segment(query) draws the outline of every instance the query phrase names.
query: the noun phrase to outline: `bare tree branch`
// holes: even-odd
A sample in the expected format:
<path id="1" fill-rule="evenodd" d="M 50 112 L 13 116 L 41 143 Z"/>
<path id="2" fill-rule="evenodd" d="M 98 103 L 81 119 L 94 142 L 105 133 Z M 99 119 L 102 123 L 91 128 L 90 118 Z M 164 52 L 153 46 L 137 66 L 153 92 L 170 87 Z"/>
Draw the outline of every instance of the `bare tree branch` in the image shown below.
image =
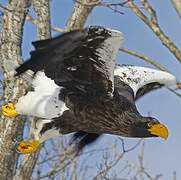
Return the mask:
<path id="1" fill-rule="evenodd" d="M 144 170 L 143 161 L 144 151 L 144 147 L 145 143 L 143 139 L 142 145 L 141 152 L 139 156 L 138 155 L 140 166 L 140 180 L 143 180 L 143 168 Z"/>
<path id="2" fill-rule="evenodd" d="M 103 137 L 103 138 L 106 144 L 114 154 L 122 159 L 127 165 L 136 170 L 140 173 L 141 172 L 150 180 L 154 180 L 150 174 L 144 169 L 142 169 L 132 162 L 125 158 L 124 153 L 121 153 L 121 154 L 116 151 L 116 149 L 111 146 L 104 136 Z M 138 142 L 137 145 L 139 145 Z M 136 148 L 136 146 L 133 147 Z"/>
<path id="3" fill-rule="evenodd" d="M 8 7 L 5 9 L 8 10 L 4 12 L 3 23 L 1 34 L 0 56 L 1 62 L 2 71 L 5 79 L 3 85 L 3 96 L 5 102 L 9 101 L 16 102 L 21 95 L 24 94 L 24 90 L 27 83 L 23 83 L 22 79 L 14 79 L 12 76 L 13 71 L 15 66 L 22 62 L 21 53 L 21 47 L 24 21 L 30 4 L 29 0 L 24 0 L 20 1 L 18 0 L 14 0 L 9 2 Z M 22 132 L 26 118 L 22 116 L 14 119 L 10 119 L 1 115 L 0 134 L 0 169 L 1 179 L 12 179 L 13 175 L 15 172 L 18 161 L 19 154 L 17 154 L 16 149 L 16 144 L 17 140 L 22 139 Z"/>
<path id="4" fill-rule="evenodd" d="M 32 3 L 34 8 L 36 12 L 37 18 L 37 22 L 38 36 L 40 40 L 42 39 L 46 39 L 51 37 L 50 22 L 50 10 L 49 1 L 36 0 L 32 0 Z M 32 175 L 33 170 L 37 160 L 40 152 L 41 146 L 38 151 L 35 152 L 29 155 L 24 156 L 22 160 L 21 165 L 15 177 L 14 176 L 14 180 L 19 179 L 26 179 L 24 178 L 30 179 Z M 31 137 L 31 134 L 30 135 Z"/>
<path id="5" fill-rule="evenodd" d="M 6 11 L 10 11 L 8 9 L 4 7 L 0 4 L 0 10 L 5 12 Z"/>
<path id="6" fill-rule="evenodd" d="M 181 98 L 181 94 L 175 91 L 175 90 L 168 87 L 168 91 L 169 90 L 179 97 Z"/>
<path id="7" fill-rule="evenodd" d="M 176 177 L 176 171 L 174 171 L 173 174 L 173 180 L 174 180 L 178 179 Z"/>
<path id="8" fill-rule="evenodd" d="M 38 38 L 40 40 L 51 38 L 51 34 L 50 21 L 50 1 L 48 0 L 47 1 L 41 0 L 31 0 L 32 2 L 32 4 L 36 13 L 37 18 L 37 22 Z"/>
<path id="9" fill-rule="evenodd" d="M 66 24 L 66 26 L 65 30 L 68 31 L 75 29 L 79 29 L 83 27 L 84 24 L 87 19 L 88 16 L 91 12 L 94 6 L 86 6 L 79 4 L 82 3 L 90 3 L 97 2 L 97 0 L 80 0 L 79 3 L 76 3 L 73 11 L 71 15 Z"/>
<path id="10" fill-rule="evenodd" d="M 181 17 L 181 0 L 172 0 L 172 2 L 179 16 Z"/>
<path id="11" fill-rule="evenodd" d="M 140 0 L 140 1 L 143 5 L 147 11 L 151 16 L 151 20 L 148 19 L 141 11 L 133 2 L 133 0 L 130 0 L 127 2 L 129 6 L 136 15 L 146 24 L 147 24 L 150 29 L 155 33 L 162 42 L 177 59 L 180 63 L 181 61 L 181 53 L 180 51 L 174 44 L 164 33 L 159 26 L 156 19 L 156 14 L 151 6 L 147 1 L 148 0 Z"/>
<path id="12" fill-rule="evenodd" d="M 38 157 L 40 150 L 39 148 L 39 150 L 34 153 L 33 153 L 29 155 L 25 155 L 22 160 L 21 163 L 21 165 L 16 174 L 13 178 L 13 180 L 29 179 L 31 179 L 31 178 L 35 164 L 36 164 L 36 161 Z"/>
<path id="13" fill-rule="evenodd" d="M 139 59 L 143 59 L 145 61 L 150 63 L 159 69 L 163 71 L 169 72 L 164 68 L 164 67 L 157 63 L 153 60 L 149 58 L 148 57 L 134 51 L 121 47 L 120 47 L 119 51 L 120 50 L 124 52 L 132 55 L 141 58 Z"/>
<path id="14" fill-rule="evenodd" d="M 26 18 L 26 20 L 27 20 L 33 23 L 34 24 L 38 24 L 38 21 L 32 18 L 32 17 L 29 13 Z M 60 28 L 51 26 L 51 30 L 59 32 L 63 33 L 61 32 L 65 32 L 65 30 Z"/>
<path id="15" fill-rule="evenodd" d="M 126 0 L 120 3 L 114 3 L 102 2 L 98 0 L 94 2 L 86 2 L 85 0 L 85 2 L 78 0 L 72 0 L 75 2 L 83 6 L 92 7 L 99 6 L 103 6 L 108 8 L 112 10 L 117 13 L 121 14 L 125 14 L 124 13 L 118 10 L 117 9 L 118 6 L 122 7 L 130 0 Z"/>
<path id="16" fill-rule="evenodd" d="M 103 4 L 98 0 L 94 2 L 89 1 L 89 2 L 84 1 L 72 0 L 73 1 L 83 6 L 97 6 Z"/>

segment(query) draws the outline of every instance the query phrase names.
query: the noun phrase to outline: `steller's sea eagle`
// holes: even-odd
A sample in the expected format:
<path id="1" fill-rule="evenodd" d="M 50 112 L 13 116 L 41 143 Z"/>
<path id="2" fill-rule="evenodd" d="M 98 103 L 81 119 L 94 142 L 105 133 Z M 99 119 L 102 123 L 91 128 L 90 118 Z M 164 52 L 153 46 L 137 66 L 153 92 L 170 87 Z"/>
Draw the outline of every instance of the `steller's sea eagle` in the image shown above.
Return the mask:
<path id="1" fill-rule="evenodd" d="M 22 141 L 18 146 L 18 150 L 25 154 L 30 153 L 36 150 L 40 143 L 54 136 L 75 132 L 73 138 L 77 143 L 78 150 L 81 150 L 84 146 L 93 142 L 102 134 L 111 134 L 129 137 L 161 137 L 166 139 L 168 135 L 168 129 L 156 119 L 152 117 L 142 117 L 135 106 L 135 100 L 150 91 L 164 86 L 168 86 L 176 84 L 176 78 L 169 73 L 148 68 L 133 66 L 116 66 L 115 63 L 118 50 L 123 40 L 123 36 L 121 32 L 98 26 L 90 26 L 90 27 L 69 32 L 55 38 L 34 42 L 35 51 L 31 52 L 31 58 L 16 69 L 16 77 L 25 72 L 25 75 L 32 74 L 33 79 L 32 84 L 34 91 L 30 91 L 15 104 L 9 104 L 2 106 L 2 112 L 5 116 L 12 117 L 20 114 L 33 115 L 42 118 L 35 123 L 33 130 L 35 137 L 35 142 L 26 142 Z"/>

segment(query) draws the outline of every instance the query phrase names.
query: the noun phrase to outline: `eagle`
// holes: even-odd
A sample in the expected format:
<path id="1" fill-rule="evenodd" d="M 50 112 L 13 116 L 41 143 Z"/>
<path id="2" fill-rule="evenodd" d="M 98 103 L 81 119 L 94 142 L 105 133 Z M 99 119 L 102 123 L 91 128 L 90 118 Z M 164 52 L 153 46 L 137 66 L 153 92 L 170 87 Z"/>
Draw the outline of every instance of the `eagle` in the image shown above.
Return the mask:
<path id="1" fill-rule="evenodd" d="M 142 96 L 154 89 L 160 88 L 164 86 L 170 86 L 176 84 L 176 78 L 170 73 L 149 68 L 126 65 L 116 65 L 116 57 L 119 49 L 124 38 L 122 32 L 99 26 L 92 26 L 68 32 L 51 39 L 44 40 L 33 42 L 35 50 L 31 52 L 31 56 L 29 60 L 25 62 L 17 68 L 15 76 L 19 76 L 23 73 L 24 78 L 32 79 L 32 84 L 33 90 L 28 92 L 25 96 L 20 97 L 16 104 L 10 103 L 2 106 L 2 112 L 4 116 L 13 117 L 19 114 L 36 116 L 40 119 L 35 122 L 35 127 L 32 127 L 35 138 L 35 142 L 29 142 L 23 141 L 19 144 L 18 149 L 22 154 L 27 154 L 36 151 L 40 144 L 46 140 L 53 137 L 62 134 L 74 133 L 73 139 L 77 144 L 77 150 L 80 151 L 86 146 L 94 142 L 103 134 L 110 134 L 128 137 L 146 138 L 147 137 L 161 137 L 166 139 L 168 135 L 168 129 L 154 117 L 143 117 L 136 108 L 135 101 Z"/>

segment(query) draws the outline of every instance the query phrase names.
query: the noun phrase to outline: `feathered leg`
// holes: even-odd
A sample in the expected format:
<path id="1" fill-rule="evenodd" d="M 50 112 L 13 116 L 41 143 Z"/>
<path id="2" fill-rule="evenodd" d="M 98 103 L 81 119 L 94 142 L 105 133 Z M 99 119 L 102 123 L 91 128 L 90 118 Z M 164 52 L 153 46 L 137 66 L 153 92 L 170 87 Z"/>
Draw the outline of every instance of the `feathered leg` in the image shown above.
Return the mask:
<path id="1" fill-rule="evenodd" d="M 51 119 L 41 119 L 35 122 L 33 127 L 31 127 L 30 132 L 31 133 L 33 134 L 35 139 L 33 142 L 23 141 L 19 144 L 18 149 L 22 154 L 28 154 L 33 152 L 36 151 L 41 143 L 55 136 L 59 136 L 62 134 L 66 134 L 70 133 L 75 132 L 75 128 L 74 130 L 73 126 L 67 125 L 65 124 L 70 124 L 65 121 L 74 121 L 74 116 L 72 112 L 68 110 L 64 112 L 62 116 L 57 118 Z"/>

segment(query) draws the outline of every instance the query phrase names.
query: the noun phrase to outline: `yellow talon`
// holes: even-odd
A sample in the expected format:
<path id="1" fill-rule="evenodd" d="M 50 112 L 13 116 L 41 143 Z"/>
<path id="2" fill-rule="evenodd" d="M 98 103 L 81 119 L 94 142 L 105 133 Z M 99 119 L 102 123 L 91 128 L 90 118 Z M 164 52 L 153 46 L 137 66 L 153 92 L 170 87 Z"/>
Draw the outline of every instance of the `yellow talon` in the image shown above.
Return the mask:
<path id="1" fill-rule="evenodd" d="M 31 142 L 23 141 L 19 144 L 17 150 L 18 148 L 18 152 L 19 151 L 23 154 L 28 154 L 36 151 L 38 148 L 40 144 L 40 142 L 36 140 L 33 142 Z"/>
<path id="2" fill-rule="evenodd" d="M 14 117 L 18 116 L 18 113 L 15 109 L 14 104 L 10 103 L 9 104 L 3 105 L 2 108 L 2 114 L 5 116 L 10 117 Z"/>

